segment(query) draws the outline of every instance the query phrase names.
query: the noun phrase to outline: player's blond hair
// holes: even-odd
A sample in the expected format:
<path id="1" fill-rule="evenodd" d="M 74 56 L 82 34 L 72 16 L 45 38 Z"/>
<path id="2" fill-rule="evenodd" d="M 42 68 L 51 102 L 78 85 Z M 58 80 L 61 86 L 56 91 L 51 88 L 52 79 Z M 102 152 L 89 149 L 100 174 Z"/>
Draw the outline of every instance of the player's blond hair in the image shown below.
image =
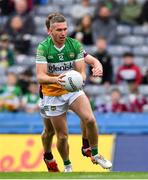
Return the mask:
<path id="1" fill-rule="evenodd" d="M 49 14 L 47 18 L 45 23 L 48 30 L 51 26 L 51 24 L 58 22 L 65 22 L 66 20 L 64 16 L 62 14 L 58 13 L 51 13 L 53 14 Z"/>

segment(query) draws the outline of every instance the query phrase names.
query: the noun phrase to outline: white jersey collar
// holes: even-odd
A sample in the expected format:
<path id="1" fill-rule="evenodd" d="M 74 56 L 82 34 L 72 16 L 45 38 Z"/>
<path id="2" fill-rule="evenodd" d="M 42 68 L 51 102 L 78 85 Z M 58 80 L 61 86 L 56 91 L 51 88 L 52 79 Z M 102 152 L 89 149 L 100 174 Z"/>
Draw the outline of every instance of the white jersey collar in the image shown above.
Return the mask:
<path id="1" fill-rule="evenodd" d="M 65 45 L 65 44 L 60 48 L 58 48 L 55 44 L 54 46 L 58 51 L 62 51 L 64 49 Z"/>

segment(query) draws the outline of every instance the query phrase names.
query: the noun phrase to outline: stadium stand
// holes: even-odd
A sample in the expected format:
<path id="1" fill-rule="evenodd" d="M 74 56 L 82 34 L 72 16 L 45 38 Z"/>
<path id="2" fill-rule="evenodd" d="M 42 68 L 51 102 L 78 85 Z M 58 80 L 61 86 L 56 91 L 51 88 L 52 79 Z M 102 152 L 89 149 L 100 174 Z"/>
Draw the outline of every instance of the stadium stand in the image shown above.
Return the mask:
<path id="1" fill-rule="evenodd" d="M 107 49 L 109 53 L 113 56 L 112 60 L 114 69 L 114 76 L 116 75 L 116 72 L 118 68 L 121 64 L 121 56 L 126 52 L 133 52 L 135 56 L 135 62 L 141 69 L 144 74 L 146 70 L 146 65 L 148 64 L 147 60 L 148 54 L 148 49 L 147 45 L 148 39 L 146 36 L 148 33 L 147 28 L 148 30 L 147 26 L 143 25 L 138 25 L 138 24 L 133 26 L 126 24 L 122 24 L 119 20 L 116 31 L 117 29 L 116 43 L 114 44 L 109 44 Z M 17 53 L 14 67 L 10 67 L 10 70 L 13 71 L 20 72 L 22 68 L 23 69 L 27 68 L 28 66 L 32 66 L 34 65 L 34 61 L 36 48 L 39 42 L 46 37 L 46 27 L 44 26 L 46 17 L 49 13 L 54 12 L 62 12 L 68 19 L 68 21 L 70 29 L 69 34 L 74 31 L 75 26 L 75 22 L 74 22 L 72 17 L 71 17 L 69 9 L 71 5 L 77 4 L 80 3 L 80 0 L 69 0 L 67 3 L 65 0 L 59 1 L 54 0 L 50 0 L 50 4 L 48 0 L 46 1 L 38 1 L 38 4 L 33 6 L 32 14 L 34 15 L 34 19 L 36 26 L 36 30 L 35 34 L 31 37 L 31 46 L 29 55 L 25 54 L 18 54 Z M 93 54 L 97 51 L 96 50 L 95 44 L 91 46 L 85 46 L 85 50 L 89 53 Z M 9 16 L 5 15 L 2 15 L 0 19 L 2 26 L 6 23 Z M 98 1 L 96 0 L 90 0 L 90 5 L 92 6 L 96 6 Z M 121 7 L 124 1 L 116 0 L 117 4 L 118 3 Z M 99 88 L 94 88 L 94 94 L 96 94 Z M 137 1 L 138 4 L 139 2 L 142 6 L 145 1 L 141 1 Z M 125 5 L 127 2 L 127 0 L 125 0 L 124 3 Z M 5 81 L 1 80 L 1 84 Z M 19 67 L 19 66 L 23 66 L 24 67 Z M 144 93 L 143 90 L 142 93 Z M 114 77 L 112 78 L 115 79 Z"/>

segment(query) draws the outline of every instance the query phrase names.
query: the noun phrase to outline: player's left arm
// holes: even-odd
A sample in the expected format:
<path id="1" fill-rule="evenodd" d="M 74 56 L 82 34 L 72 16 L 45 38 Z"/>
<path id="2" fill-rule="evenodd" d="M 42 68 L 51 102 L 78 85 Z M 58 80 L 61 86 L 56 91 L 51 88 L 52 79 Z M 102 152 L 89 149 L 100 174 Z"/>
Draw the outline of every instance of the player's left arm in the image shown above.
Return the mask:
<path id="1" fill-rule="evenodd" d="M 76 41 L 75 43 L 77 44 L 75 44 L 76 50 L 75 48 L 76 52 L 76 56 L 75 59 L 76 57 L 74 64 L 76 72 L 77 71 L 82 75 L 84 82 L 86 79 L 86 69 L 85 65 L 86 67 L 84 60 L 84 51 L 83 47 L 80 42 Z"/>
<path id="2" fill-rule="evenodd" d="M 79 61 L 75 61 L 75 70 L 79 72 L 82 76 L 83 77 L 83 81 L 87 80 L 86 79 L 86 69 L 85 65 L 84 58 L 80 58 L 82 59 L 79 59 Z"/>
<path id="3" fill-rule="evenodd" d="M 99 60 L 92 56 L 93 55 L 88 54 L 84 57 L 85 63 L 89 64 L 92 68 L 92 70 L 93 76 L 97 77 L 101 77 L 103 74 L 103 69 L 102 65 Z"/>

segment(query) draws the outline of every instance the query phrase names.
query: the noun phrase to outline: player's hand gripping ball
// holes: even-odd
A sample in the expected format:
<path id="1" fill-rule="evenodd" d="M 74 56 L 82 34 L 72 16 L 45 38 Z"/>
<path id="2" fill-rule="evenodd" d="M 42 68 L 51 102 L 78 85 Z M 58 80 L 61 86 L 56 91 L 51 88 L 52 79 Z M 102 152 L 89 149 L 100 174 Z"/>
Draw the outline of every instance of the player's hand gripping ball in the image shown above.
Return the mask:
<path id="1" fill-rule="evenodd" d="M 66 75 L 61 79 L 65 81 L 63 85 L 61 86 L 65 87 L 63 88 L 71 92 L 79 91 L 79 90 L 83 88 L 83 79 L 80 73 L 74 70 L 70 70 L 72 71 L 69 71 L 63 74 Z"/>

